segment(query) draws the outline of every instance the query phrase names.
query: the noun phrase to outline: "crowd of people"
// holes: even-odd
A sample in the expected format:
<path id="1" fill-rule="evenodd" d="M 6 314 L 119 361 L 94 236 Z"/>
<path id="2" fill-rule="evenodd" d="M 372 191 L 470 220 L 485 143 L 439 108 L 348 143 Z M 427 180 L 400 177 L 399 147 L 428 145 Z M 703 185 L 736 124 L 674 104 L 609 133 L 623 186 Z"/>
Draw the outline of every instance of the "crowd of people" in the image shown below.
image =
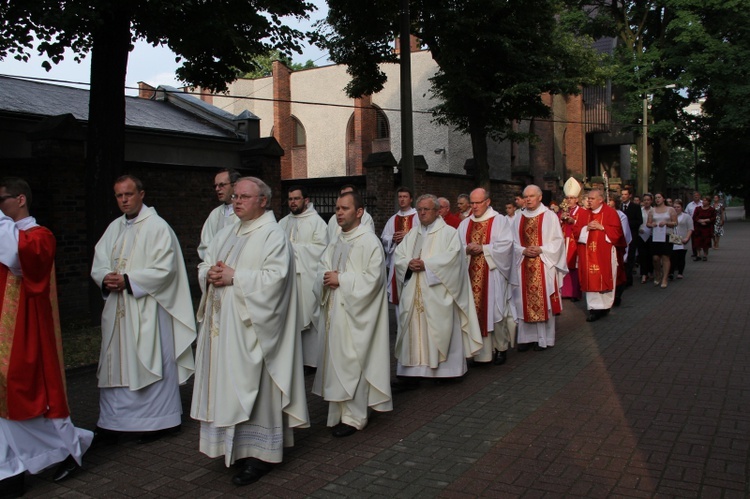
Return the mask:
<path id="1" fill-rule="evenodd" d="M 686 207 L 659 194 L 644 193 L 638 202 L 629 188 L 622 189 L 619 201 L 597 188 L 585 192 L 573 177 L 564 186 L 565 198 L 551 209 L 542 204 L 542 189 L 531 184 L 496 212 L 489 192 L 481 187 L 457 197 L 457 213 L 452 213 L 449 199 L 425 193 L 417 197 L 405 186 L 396 191 L 397 210 L 379 236 L 354 185 L 341 187 L 334 214 L 327 223 L 319 215 L 302 185 L 287 189 L 288 215 L 277 221 L 270 207 L 271 189 L 262 180 L 221 169 L 213 179 L 219 206 L 210 213 L 200 233 L 198 279 L 203 297 L 194 315 L 182 251 L 172 228 L 144 200 L 146 190 L 138 178 L 128 175 L 116 179 L 113 191 L 122 215 L 112 222 L 96 246 L 91 276 L 103 295 L 102 343 L 97 375 L 100 392 L 99 417 L 94 432 L 76 428 L 70 418 L 65 391 L 54 273 L 55 238 L 30 216 L 32 189 L 20 178 L 0 180 L 0 288 L 5 290 L 0 355 L 0 435 L 0 493 L 9 498 L 23 494 L 25 472 L 37 473 L 57 463 L 53 481 L 61 481 L 76 473 L 89 446 L 117 444 L 123 434 L 136 433 L 142 445 L 180 431 L 182 414 L 179 386 L 194 376 L 190 416 L 200 422 L 199 452 L 239 467 L 231 481 L 240 486 L 254 483 L 282 461 L 284 448 L 294 445 L 293 429 L 310 426 L 304 375 L 313 376 L 312 393 L 329 403 L 327 423 L 334 437 L 344 438 L 366 428 L 372 411 L 392 411 L 394 392 L 417 389 L 422 381 L 457 382 L 473 367 L 505 364 L 510 350 L 542 352 L 555 346 L 555 316 L 561 313 L 564 299 L 585 300 L 588 321 L 600 320 L 621 303 L 624 290 L 632 284 L 637 261 L 643 282 L 666 288 L 672 278 L 683 279 L 689 241 L 696 261 L 707 261 L 709 248 L 718 249 L 726 214 L 720 198 L 701 197 L 698 192 Z M 390 350 L 389 303 L 396 312 L 395 351 Z M 396 379 L 391 379 L 391 356 L 396 358 Z"/>

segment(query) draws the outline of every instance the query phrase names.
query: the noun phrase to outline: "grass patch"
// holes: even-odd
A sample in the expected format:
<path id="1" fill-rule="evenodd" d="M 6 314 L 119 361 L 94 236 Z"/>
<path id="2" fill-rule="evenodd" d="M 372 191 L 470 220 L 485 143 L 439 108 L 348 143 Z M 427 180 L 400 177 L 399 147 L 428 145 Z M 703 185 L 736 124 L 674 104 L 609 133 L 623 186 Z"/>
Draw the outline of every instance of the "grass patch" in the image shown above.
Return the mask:
<path id="1" fill-rule="evenodd" d="M 101 344 L 101 326 L 93 326 L 87 321 L 73 321 L 62 325 L 62 338 L 65 369 L 68 369 L 96 364 L 98 362 Z"/>

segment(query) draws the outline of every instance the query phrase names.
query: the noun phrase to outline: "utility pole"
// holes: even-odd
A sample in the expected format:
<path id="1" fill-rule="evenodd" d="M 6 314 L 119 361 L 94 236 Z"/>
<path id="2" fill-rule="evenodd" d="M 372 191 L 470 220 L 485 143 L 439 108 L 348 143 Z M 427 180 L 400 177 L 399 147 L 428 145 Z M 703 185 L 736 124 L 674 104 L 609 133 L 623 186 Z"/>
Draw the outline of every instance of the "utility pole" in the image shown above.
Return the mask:
<path id="1" fill-rule="evenodd" d="M 400 86 L 401 108 L 401 181 L 402 185 L 414 191 L 414 158 L 412 99 L 410 25 L 409 0 L 401 0 L 400 27 Z"/>

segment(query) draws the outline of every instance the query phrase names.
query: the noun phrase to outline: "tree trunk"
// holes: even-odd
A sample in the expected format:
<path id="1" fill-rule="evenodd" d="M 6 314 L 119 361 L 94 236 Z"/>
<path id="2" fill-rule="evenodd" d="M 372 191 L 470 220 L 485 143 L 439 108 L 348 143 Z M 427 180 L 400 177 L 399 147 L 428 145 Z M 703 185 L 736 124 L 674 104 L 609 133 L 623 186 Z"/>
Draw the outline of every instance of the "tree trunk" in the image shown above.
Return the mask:
<path id="1" fill-rule="evenodd" d="M 91 55 L 91 84 L 88 123 L 86 169 L 86 193 L 87 241 L 89 261 L 93 261 L 94 247 L 108 225 L 115 216 L 116 206 L 113 196 L 113 184 L 115 179 L 122 174 L 125 149 L 125 104 L 124 91 L 128 57 L 131 49 L 130 17 L 126 11 L 127 3 L 114 2 L 109 11 L 102 13 L 105 19 L 98 31 L 94 33 Z M 89 310 L 93 324 L 99 321 L 102 307 L 101 291 L 95 283 L 90 283 Z"/>
<path id="2" fill-rule="evenodd" d="M 659 192 L 664 193 L 667 186 L 667 167 L 669 160 L 669 144 L 667 140 L 662 138 L 653 141 L 653 154 L 654 176 L 654 181 L 652 187 L 652 192 L 654 193 Z"/>
<path id="3" fill-rule="evenodd" d="M 478 187 L 484 187 L 489 193 L 490 189 L 490 182 L 487 146 L 486 127 L 477 118 L 469 117 L 469 126 L 473 157 L 476 166 L 475 176 Z"/>

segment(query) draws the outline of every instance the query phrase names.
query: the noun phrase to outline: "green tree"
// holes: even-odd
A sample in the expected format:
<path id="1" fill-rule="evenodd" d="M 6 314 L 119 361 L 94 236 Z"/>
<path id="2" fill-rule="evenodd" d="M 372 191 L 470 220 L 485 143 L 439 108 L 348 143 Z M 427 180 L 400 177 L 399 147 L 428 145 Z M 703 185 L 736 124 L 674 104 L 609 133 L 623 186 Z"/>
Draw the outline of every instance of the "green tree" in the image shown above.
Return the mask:
<path id="1" fill-rule="evenodd" d="M 293 71 L 315 68 L 316 66 L 312 60 L 307 60 L 304 64 L 293 62 L 290 57 L 279 50 L 275 49 L 265 54 L 257 56 L 252 60 L 256 67 L 252 71 L 245 73 L 242 77 L 252 79 L 267 77 L 272 75 L 273 62 L 278 60 L 282 62 Z"/>
<path id="2" fill-rule="evenodd" d="M 691 42 L 685 46 L 685 56 L 690 58 L 689 74 L 691 79 L 690 95 L 694 100 L 705 99 L 702 108 L 704 114 L 697 120 L 699 127 L 696 137 L 706 159 L 699 164 L 701 175 L 708 179 L 714 188 L 743 198 L 746 212 L 750 212 L 750 170 L 747 159 L 750 155 L 750 61 L 750 6 L 747 1 L 707 0 L 693 4 L 683 13 L 681 26 L 684 31 L 683 37 Z"/>
<path id="3" fill-rule="evenodd" d="M 34 49 L 34 38 L 41 40 L 36 50 L 53 64 L 62 60 L 66 47 L 73 50 L 76 60 L 91 55 L 91 87 L 89 109 L 86 176 L 87 182 L 87 232 L 90 252 L 113 215 L 112 182 L 122 171 L 124 159 L 125 104 L 124 91 L 128 57 L 134 40 L 142 39 L 154 45 L 167 45 L 183 63 L 176 75 L 184 82 L 217 91 L 226 90 L 228 82 L 255 68 L 254 58 L 275 48 L 286 52 L 301 51 L 300 40 L 304 34 L 283 24 L 283 16 L 305 17 L 315 6 L 303 0 L 219 0 L 211 2 L 191 0 L 176 2 L 161 0 L 112 1 L 108 0 L 0 0 L 0 59 L 10 55 L 25 61 Z M 96 300 L 92 298 L 92 311 L 96 309 Z"/>
<path id="4" fill-rule="evenodd" d="M 577 37 L 563 28 L 558 18 L 564 11 L 562 2 L 555 0 L 500 1 L 494 0 L 411 0 L 410 5 L 411 31 L 430 51 L 439 68 L 432 80 L 432 91 L 441 101 L 432 111 L 436 121 L 470 135 L 479 185 L 489 185 L 489 167 L 487 159 L 487 138 L 521 140 L 529 136 L 513 132 L 513 122 L 523 119 L 550 117 L 551 110 L 542 101 L 543 92 L 578 94 L 581 85 L 594 81 L 597 65 L 596 57 L 589 48 L 590 40 Z M 387 77 L 379 65 L 399 61 L 392 48 L 393 33 L 398 32 L 399 0 L 384 0 L 376 3 L 353 0 L 329 0 L 327 23 L 319 30 L 319 44 L 329 50 L 332 61 L 346 65 L 352 78 L 345 91 L 352 97 L 375 93 L 383 88 Z"/>

